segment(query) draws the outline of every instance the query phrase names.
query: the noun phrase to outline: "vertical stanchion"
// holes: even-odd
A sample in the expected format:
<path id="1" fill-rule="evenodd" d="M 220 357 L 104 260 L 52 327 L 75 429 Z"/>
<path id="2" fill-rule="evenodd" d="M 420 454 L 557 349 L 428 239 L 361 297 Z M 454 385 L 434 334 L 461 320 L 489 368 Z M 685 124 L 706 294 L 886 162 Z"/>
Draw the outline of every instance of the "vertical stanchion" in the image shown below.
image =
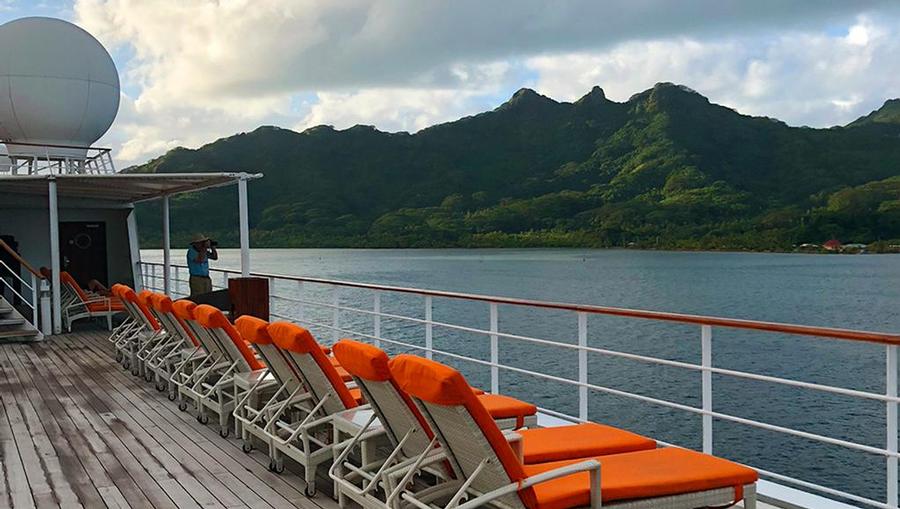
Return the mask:
<path id="1" fill-rule="evenodd" d="M 896 398 L 898 394 L 898 346 L 889 344 L 886 348 L 886 397 Z M 894 454 L 898 453 L 898 403 L 889 400 L 886 404 L 886 449 Z M 900 502 L 898 498 L 898 458 L 894 455 L 886 458 L 887 496 L 887 506 L 896 508 Z"/>
<path id="2" fill-rule="evenodd" d="M 703 411 L 702 420 L 702 441 L 703 453 L 712 454 L 713 450 L 713 419 L 711 414 L 712 410 L 712 373 L 710 369 L 712 366 L 712 330 L 710 325 L 701 325 L 701 365 L 703 369 L 701 373 L 702 395 L 702 407 Z"/>
<path id="3" fill-rule="evenodd" d="M 432 314 L 432 296 L 425 296 L 425 302 L 426 340 L 426 356 L 429 360 L 433 358 L 433 337 Z"/>
<path id="4" fill-rule="evenodd" d="M 373 306 L 374 314 L 373 335 L 375 338 L 375 346 L 380 348 L 381 344 L 380 337 L 381 339 L 381 295 L 378 290 L 374 290 L 374 302 Z"/>
<path id="5" fill-rule="evenodd" d="M 150 290 L 154 291 L 158 290 L 157 285 L 156 287 L 157 281 L 157 268 L 155 264 L 151 265 L 151 270 L 150 283 L 148 287 Z"/>
<path id="6" fill-rule="evenodd" d="M 585 384 L 588 384 L 588 373 L 587 352 L 585 348 L 587 345 L 587 314 L 584 312 L 577 312 L 578 324 L 578 380 L 581 385 L 579 387 L 579 418 L 585 421 L 589 419 L 588 406 L 588 390 Z"/>
<path id="7" fill-rule="evenodd" d="M 52 279 L 51 284 L 52 300 L 53 334 L 59 334 L 62 332 L 62 319 L 60 279 L 60 275 L 61 265 L 60 261 L 59 228 L 57 185 L 55 177 L 51 175 L 48 181 L 49 220 L 50 224 L 50 248 Z"/>
<path id="8" fill-rule="evenodd" d="M 491 393 L 495 394 L 499 394 L 499 370 L 498 366 L 499 362 L 498 327 L 498 307 L 496 303 L 490 303 L 490 332 L 491 330 L 490 341 L 491 371 Z"/>
<path id="9" fill-rule="evenodd" d="M 340 311 L 338 308 L 339 304 L 339 294 L 338 292 L 339 288 L 336 284 L 333 287 L 333 338 L 334 342 L 338 341 L 340 334 L 338 330 L 339 327 Z"/>
<path id="10" fill-rule="evenodd" d="M 38 286 L 38 279 L 36 275 L 32 273 L 31 276 L 31 287 L 32 313 L 31 322 L 35 327 L 39 327 L 39 319 L 38 315 L 39 311 L 39 293 L 40 289 Z"/>
<path id="11" fill-rule="evenodd" d="M 304 300 L 304 295 L 303 293 L 304 285 L 303 281 L 297 281 L 297 290 L 298 300 Z M 301 301 L 297 303 L 298 309 L 298 317 L 301 322 L 305 320 L 304 305 Z"/>
<path id="12" fill-rule="evenodd" d="M 179 284 L 180 276 L 180 271 L 178 266 L 173 267 L 174 271 L 174 275 L 172 285 L 173 296 L 178 296 L 181 288 Z"/>
<path id="13" fill-rule="evenodd" d="M 240 253 L 241 269 L 241 277 L 250 277 L 249 229 L 249 221 L 247 189 L 247 176 L 243 173 L 238 181 L 239 221 Z"/>
<path id="14" fill-rule="evenodd" d="M 169 296 L 171 288 L 170 278 L 171 264 L 170 224 L 169 203 L 169 198 L 166 194 L 162 200 L 162 229 L 163 251 L 163 293 Z"/>

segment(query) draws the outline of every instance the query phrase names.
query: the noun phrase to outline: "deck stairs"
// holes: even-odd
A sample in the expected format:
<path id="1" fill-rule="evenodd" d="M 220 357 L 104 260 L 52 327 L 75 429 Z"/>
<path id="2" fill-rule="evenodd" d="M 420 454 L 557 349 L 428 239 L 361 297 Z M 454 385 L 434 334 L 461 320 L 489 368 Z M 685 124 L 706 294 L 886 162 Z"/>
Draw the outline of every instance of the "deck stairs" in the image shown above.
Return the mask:
<path id="1" fill-rule="evenodd" d="M 31 323 L 13 306 L 4 298 L 0 295 L 0 343 L 19 341 L 39 341 L 43 339 L 42 333 Z"/>

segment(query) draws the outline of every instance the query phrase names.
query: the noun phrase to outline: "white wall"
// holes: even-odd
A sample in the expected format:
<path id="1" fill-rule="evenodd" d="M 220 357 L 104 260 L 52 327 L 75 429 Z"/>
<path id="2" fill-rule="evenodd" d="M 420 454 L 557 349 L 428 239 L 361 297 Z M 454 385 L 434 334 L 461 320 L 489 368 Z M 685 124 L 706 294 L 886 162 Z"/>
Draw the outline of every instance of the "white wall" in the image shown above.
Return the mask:
<path id="1" fill-rule="evenodd" d="M 0 195 L 0 234 L 13 235 L 18 243 L 21 255 L 36 268 L 50 265 L 49 238 L 49 215 L 47 198 L 39 196 L 9 195 Z M 133 285 L 132 265 L 127 228 L 127 217 L 134 209 L 116 204 L 110 204 L 98 208 L 97 201 L 68 200 L 60 198 L 59 222 L 76 221 L 94 221 L 106 223 L 106 235 L 109 283 L 120 282 Z M 26 273 L 23 269 L 23 278 Z"/>

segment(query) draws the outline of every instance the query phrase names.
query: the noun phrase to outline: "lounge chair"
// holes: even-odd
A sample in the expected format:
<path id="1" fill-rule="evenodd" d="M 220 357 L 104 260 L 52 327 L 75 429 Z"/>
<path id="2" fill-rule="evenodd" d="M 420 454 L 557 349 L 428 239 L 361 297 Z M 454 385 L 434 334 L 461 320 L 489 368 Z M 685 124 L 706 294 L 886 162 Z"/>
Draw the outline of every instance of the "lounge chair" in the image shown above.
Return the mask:
<path id="1" fill-rule="evenodd" d="M 456 479 L 416 493 L 406 489 L 398 494 L 400 500 L 421 507 L 454 507 L 461 509 L 480 507 L 497 507 L 555 509 L 592 507 L 691 509 L 715 506 L 728 506 L 743 499 L 746 509 L 756 508 L 755 485 L 759 475 L 753 470 L 713 456 L 677 448 L 667 448 L 617 454 L 589 459 L 524 465 L 503 434 L 474 395 L 464 377 L 454 369 L 433 361 L 410 355 L 400 355 L 390 362 L 389 367 L 400 388 L 409 394 L 436 435 L 434 440 L 442 446 Z M 399 485 L 404 486 L 417 469 L 412 468 Z"/>
<path id="2" fill-rule="evenodd" d="M 183 354 L 182 360 L 175 368 L 169 380 L 174 388 L 174 394 L 179 403 L 179 410 L 187 411 L 189 401 L 193 402 L 198 416 L 198 420 L 205 420 L 199 414 L 201 393 L 193 389 L 207 378 L 212 379 L 217 377 L 231 365 L 228 354 L 215 336 L 198 322 L 196 314 L 197 304 L 187 300 L 173 301 L 173 310 L 176 316 L 186 327 L 199 344 L 190 351 Z"/>
<path id="3" fill-rule="evenodd" d="M 159 293 L 153 293 L 150 297 L 151 310 L 166 333 L 166 341 L 159 344 L 148 356 L 147 363 L 155 374 L 157 390 L 162 391 L 169 389 L 171 385 L 169 381 L 175 369 L 183 359 L 185 355 L 189 355 L 199 344 L 184 322 L 175 314 L 173 301 L 166 295 Z M 169 395 L 173 395 L 175 391 L 169 391 Z"/>
<path id="4" fill-rule="evenodd" d="M 154 343 L 163 332 L 158 321 L 145 303 L 146 298 L 142 299 L 129 287 L 122 284 L 119 288 L 119 293 L 127 313 L 133 318 L 135 326 L 130 333 L 117 339 L 115 347 L 125 369 L 131 368 L 132 374 L 138 376 L 142 374 L 142 367 L 137 355 L 145 345 Z"/>
<path id="5" fill-rule="evenodd" d="M 421 413 L 407 394 L 400 389 L 389 368 L 389 359 L 385 352 L 369 344 L 343 339 L 333 346 L 334 355 L 351 374 L 380 421 L 394 449 L 383 463 L 357 467 L 344 461 L 348 454 L 359 442 L 356 438 L 336 448 L 344 450 L 334 463 L 330 473 L 341 489 L 340 495 L 346 494 L 365 507 L 384 507 L 384 502 L 376 495 L 378 483 L 384 483 L 386 494 L 395 490 L 393 481 L 416 457 L 433 447 L 431 443 L 434 435 Z M 521 439 L 516 444 L 525 463 L 539 463 L 657 448 L 654 440 L 623 430 L 594 423 L 585 423 L 566 426 L 528 429 L 517 431 Z M 475 395 L 496 422 L 498 417 L 491 412 L 490 401 L 497 396 L 487 394 Z M 429 470 L 436 476 L 447 478 L 449 474 L 439 465 Z M 431 454 L 429 464 L 442 461 L 438 454 Z M 365 436 L 365 429 L 359 436 Z"/>
<path id="6" fill-rule="evenodd" d="M 268 325 L 267 330 L 274 343 L 285 353 L 291 367 L 304 381 L 311 406 L 308 410 L 295 406 L 274 415 L 272 425 L 273 438 L 272 442 L 274 459 L 270 467 L 277 472 L 283 468 L 281 455 L 287 456 L 303 466 L 307 485 L 306 494 L 313 497 L 316 492 L 316 473 L 318 466 L 333 459 L 331 418 L 335 414 L 358 406 L 361 399 L 360 390 L 348 388 L 335 366 L 308 330 L 289 322 L 279 322 Z"/>
<path id="7" fill-rule="evenodd" d="M 112 297 L 89 293 L 82 289 L 67 271 L 60 271 L 60 278 L 62 297 L 62 311 L 63 319 L 68 331 L 71 332 L 73 322 L 84 318 L 105 318 L 108 330 L 112 331 L 112 316 L 125 312 L 124 305 L 120 299 Z"/>
<path id="8" fill-rule="evenodd" d="M 198 420 L 203 423 L 208 422 L 207 411 L 217 414 L 219 421 L 220 433 L 224 438 L 230 431 L 229 422 L 235 407 L 233 381 L 234 375 L 264 369 L 263 365 L 255 356 L 245 340 L 220 310 L 212 306 L 203 304 L 196 307 L 194 313 L 197 322 L 221 348 L 225 355 L 225 360 L 221 363 L 224 369 L 213 369 L 204 376 L 197 379 L 190 385 L 188 390 L 198 397 Z"/>
<path id="9" fill-rule="evenodd" d="M 246 315 L 238 318 L 234 324 L 241 336 L 251 343 L 267 367 L 263 373 L 255 372 L 249 376 L 254 379 L 253 384 L 239 400 L 233 413 L 236 425 L 236 435 L 242 438 L 244 452 L 250 452 L 253 447 L 252 436 L 266 444 L 267 452 L 274 469 L 275 455 L 273 441 L 277 435 L 273 428 L 278 417 L 287 412 L 289 414 L 294 411 L 293 407 L 300 405 L 307 411 L 312 405 L 308 404 L 311 397 L 306 391 L 301 375 L 293 369 L 286 353 L 276 346 L 268 332 L 268 321 Z M 265 398 L 261 398 L 261 390 L 269 388 Z M 275 390 L 271 392 L 272 384 Z"/>

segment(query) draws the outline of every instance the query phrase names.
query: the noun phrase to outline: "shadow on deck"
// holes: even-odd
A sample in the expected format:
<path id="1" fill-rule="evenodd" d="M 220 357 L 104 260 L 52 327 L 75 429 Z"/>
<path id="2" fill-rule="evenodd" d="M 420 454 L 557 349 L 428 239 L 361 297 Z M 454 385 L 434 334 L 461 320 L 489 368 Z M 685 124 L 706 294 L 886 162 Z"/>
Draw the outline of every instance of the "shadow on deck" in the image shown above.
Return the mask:
<path id="1" fill-rule="evenodd" d="M 259 453 L 243 454 L 238 440 L 221 438 L 214 427 L 201 425 L 191 414 L 178 411 L 176 404 L 113 362 L 105 331 L 88 331 L 56 336 L 39 343 L 0 344 L 0 507 L 24 508 L 33 507 L 134 507 L 147 508 L 224 507 L 335 509 L 337 505 L 324 493 L 312 500 L 303 496 L 304 480 L 289 473 L 278 475 L 267 471 L 268 458 Z"/>

